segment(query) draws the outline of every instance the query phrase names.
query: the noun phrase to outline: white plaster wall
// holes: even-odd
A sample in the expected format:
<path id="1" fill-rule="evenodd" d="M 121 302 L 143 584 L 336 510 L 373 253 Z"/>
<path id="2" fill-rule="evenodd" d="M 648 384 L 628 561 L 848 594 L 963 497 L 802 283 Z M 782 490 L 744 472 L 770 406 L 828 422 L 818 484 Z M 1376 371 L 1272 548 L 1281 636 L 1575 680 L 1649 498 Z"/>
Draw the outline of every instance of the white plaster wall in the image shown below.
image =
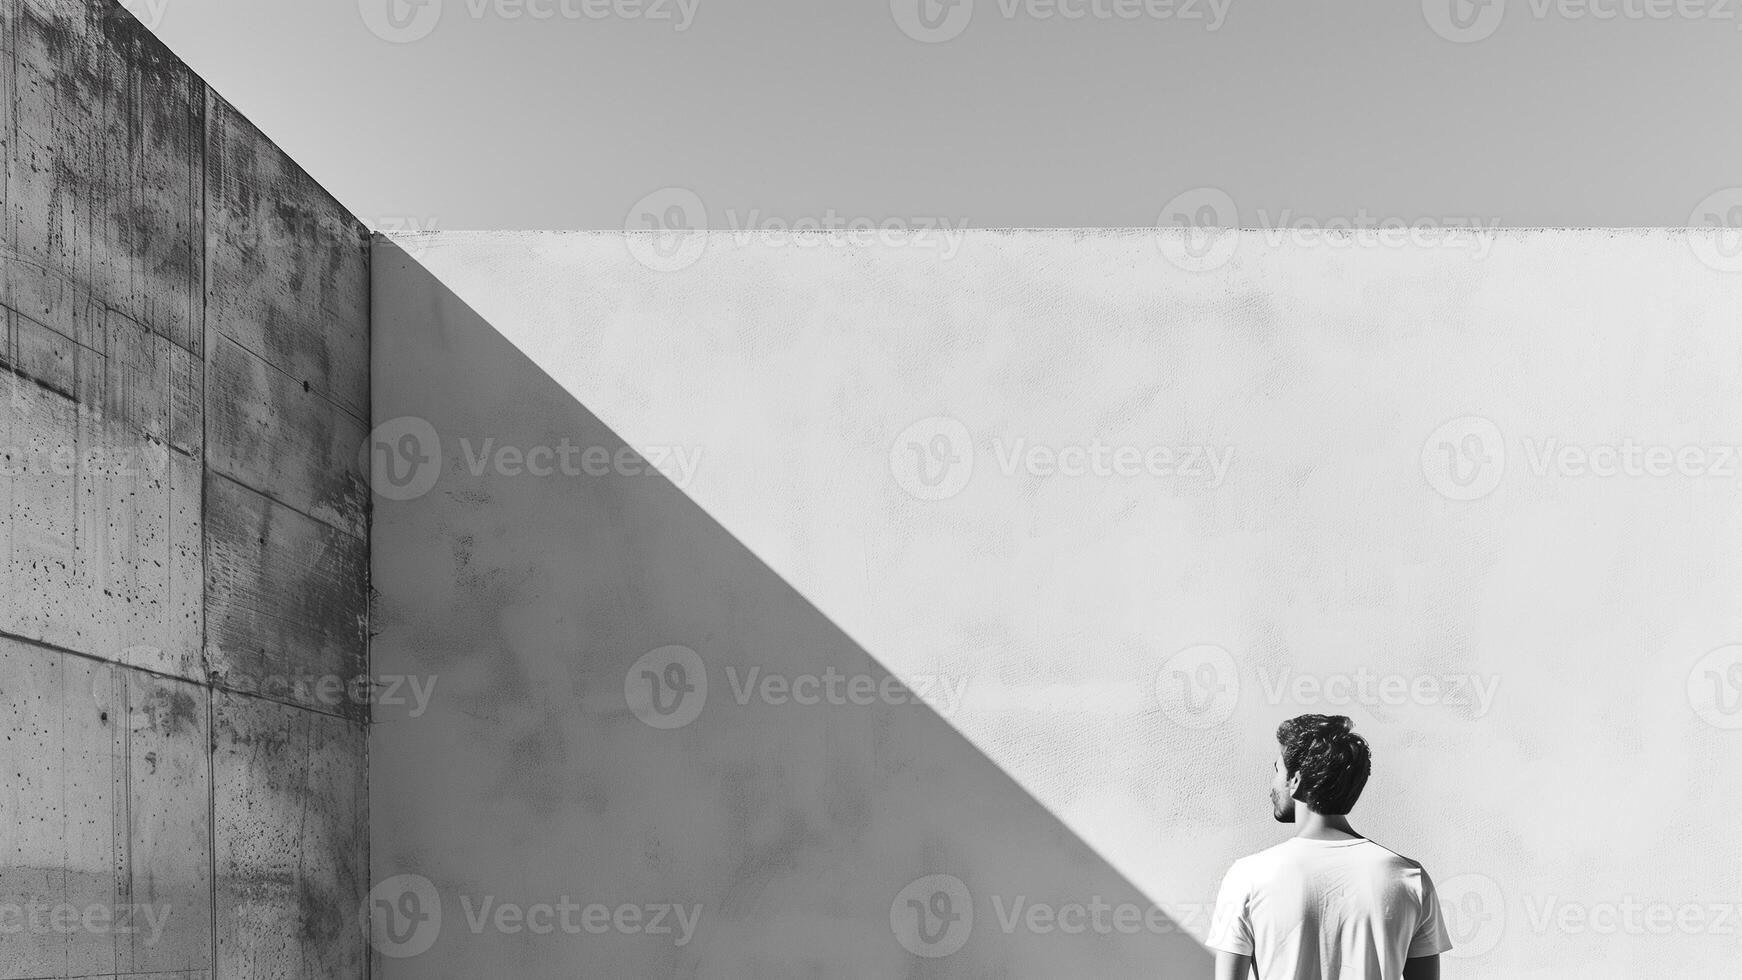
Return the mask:
<path id="1" fill-rule="evenodd" d="M 1742 806 L 1741 656 L 1742 538 L 1742 349 L 1742 274 L 1720 271 L 1710 244 L 1678 232 L 1521 232 L 1393 247 L 1338 238 L 1276 242 L 1252 232 L 1196 270 L 1150 231 L 971 232 L 962 241 L 849 246 L 825 237 L 744 240 L 717 232 L 688 266 L 646 260 L 646 243 L 611 234 L 439 234 L 398 240 L 431 274 L 611 429 L 652 457 L 678 446 L 701 464 L 678 475 L 683 492 L 896 676 L 966 683 L 960 704 L 931 699 L 946 720 L 1148 897 L 1168 908 L 1208 901 L 1228 861 L 1279 839 L 1265 796 L 1276 722 L 1301 710 L 1351 714 L 1375 748 L 1375 775 L 1353 820 L 1364 832 L 1423 862 L 1445 889 L 1462 955 L 1448 976 L 1725 977 L 1742 955 L 1742 865 L 1732 817 Z M 536 868 L 544 852 L 480 842 L 489 830 L 412 806 L 453 787 L 406 789 L 380 773 L 422 765 L 415 738 L 386 735 L 372 749 L 378 879 L 453 847 Z M 427 413 L 433 284 L 378 261 L 376 422 Z M 417 594 L 458 500 L 440 484 L 424 499 L 377 506 L 375 579 L 387 602 Z M 1019 439 L 1025 446 L 1210 447 L 1229 464 L 1225 475 L 1074 476 L 1000 465 Z M 954 495 L 935 500 L 906 464 L 940 437 L 973 448 Z M 1567 445 L 1675 460 L 1668 475 L 1595 475 L 1561 452 Z M 463 423 L 434 419 L 449 479 L 464 480 L 457 439 L 491 436 L 487 411 Z M 1478 498 L 1447 475 L 1446 443 L 1487 461 Z M 617 671 L 664 642 L 691 645 L 708 662 L 707 636 L 646 636 L 612 662 Z M 517 585 L 488 579 L 468 598 L 511 613 Z M 1376 680 L 1351 702 L 1334 703 L 1311 688 L 1368 675 Z M 389 672 L 396 641 L 391 614 L 374 663 Z M 549 486 L 566 478 L 491 473 L 485 479 Z M 710 665 L 710 712 L 732 710 Z M 947 977 L 950 959 L 912 962 Z"/>

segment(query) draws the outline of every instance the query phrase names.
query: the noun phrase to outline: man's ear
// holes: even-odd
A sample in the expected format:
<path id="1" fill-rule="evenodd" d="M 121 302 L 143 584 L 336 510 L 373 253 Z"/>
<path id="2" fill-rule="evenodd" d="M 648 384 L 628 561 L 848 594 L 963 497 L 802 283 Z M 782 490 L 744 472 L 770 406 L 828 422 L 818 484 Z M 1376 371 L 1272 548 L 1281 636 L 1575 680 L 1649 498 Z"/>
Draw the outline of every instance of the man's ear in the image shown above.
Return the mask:
<path id="1" fill-rule="evenodd" d="M 1298 795 L 1301 778 L 1301 773 L 1297 771 L 1288 777 L 1287 786 L 1289 793 L 1290 799 L 1298 799 Z"/>

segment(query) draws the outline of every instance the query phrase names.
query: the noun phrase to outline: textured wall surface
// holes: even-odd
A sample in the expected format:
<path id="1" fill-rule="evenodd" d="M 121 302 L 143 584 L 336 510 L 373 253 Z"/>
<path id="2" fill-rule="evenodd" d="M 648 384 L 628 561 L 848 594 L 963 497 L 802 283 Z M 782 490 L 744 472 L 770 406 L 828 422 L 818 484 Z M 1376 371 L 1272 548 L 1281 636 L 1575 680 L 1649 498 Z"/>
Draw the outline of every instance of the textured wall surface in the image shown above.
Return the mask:
<path id="1" fill-rule="evenodd" d="M 1044 903 L 1094 896 L 1138 910 L 1144 901 L 1133 887 L 787 583 L 667 481 L 645 475 L 616 434 L 390 244 L 377 250 L 376 358 L 394 365 L 376 379 L 377 410 L 420 418 L 452 437 L 527 448 L 573 442 L 576 466 L 614 457 L 623 470 L 585 479 L 531 479 L 467 469 L 459 443 L 432 485 L 424 486 L 422 453 L 387 427 L 381 431 L 372 561 L 381 596 L 373 658 L 380 677 L 403 688 L 376 705 L 371 734 L 371 828 L 386 977 L 686 977 L 735 978 L 978 975 L 1014 977 L 1204 975 L 1210 960 L 1173 918 L 1157 910 L 1152 928 L 1111 942 L 1094 934 L 981 940 L 926 973 L 891 928 L 892 905 L 917 879 L 942 873 Z M 670 679 L 684 662 L 639 662 L 644 654 L 678 644 L 708 656 L 706 700 L 648 687 L 642 671 Z M 758 687 L 782 676 L 807 701 L 830 680 L 846 710 L 756 702 L 734 709 L 731 681 Z M 937 943 L 955 935 L 936 921 Z"/>
<path id="2" fill-rule="evenodd" d="M 4 140 L 0 298 L 4 316 L 0 413 L 0 700 L 9 706 L 0 743 L 0 976 L 364 977 L 368 958 L 357 916 L 366 851 L 363 730 L 367 699 L 329 696 L 336 682 L 361 675 L 366 665 L 367 497 L 356 459 L 368 401 L 368 253 L 360 225 L 117 5 L 69 0 L 0 0 L 0 139 Z"/>
<path id="3" fill-rule="evenodd" d="M 1017 896 L 1048 905 L 1151 902 L 1193 937 L 1227 863 L 1280 838 L 1265 799 L 1277 720 L 1307 710 L 1350 714 L 1375 747 L 1377 771 L 1354 820 L 1366 833 L 1424 862 L 1441 886 L 1459 948 L 1449 976 L 1727 977 L 1742 939 L 1742 848 L 1724 818 L 1742 804 L 1742 614 L 1739 275 L 1727 271 L 1723 242 L 1677 233 L 1527 232 L 1393 244 L 1337 238 L 1188 241 L 1133 232 L 970 233 L 956 250 L 713 234 L 702 244 L 594 235 L 430 235 L 377 249 L 376 423 L 393 480 L 377 480 L 378 669 L 434 684 L 426 710 L 382 710 L 373 741 L 374 875 L 422 874 L 429 889 L 402 909 L 443 912 L 420 957 L 386 961 L 388 976 L 526 975 L 883 976 L 1191 975 L 1200 963 L 1158 929 L 1069 931 L 1008 914 Z M 702 926 L 687 947 L 624 931 L 537 934 L 476 913 L 485 899 L 521 904 L 699 902 Z M 798 680 L 888 671 L 926 693 L 924 709 L 878 695 L 861 704 Z M 924 909 L 976 913 L 959 950 L 939 916 L 916 942 L 910 883 Z"/>

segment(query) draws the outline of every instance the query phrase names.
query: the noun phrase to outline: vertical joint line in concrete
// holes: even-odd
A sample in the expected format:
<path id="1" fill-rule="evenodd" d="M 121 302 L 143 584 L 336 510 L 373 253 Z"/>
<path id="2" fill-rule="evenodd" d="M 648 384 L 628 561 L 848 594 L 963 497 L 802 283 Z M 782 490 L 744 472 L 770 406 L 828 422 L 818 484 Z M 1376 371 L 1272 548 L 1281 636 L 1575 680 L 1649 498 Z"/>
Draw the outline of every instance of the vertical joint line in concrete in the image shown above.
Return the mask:
<path id="1" fill-rule="evenodd" d="M 370 764 L 372 732 L 375 723 L 373 697 L 363 706 L 362 745 L 362 798 L 354 811 L 362 828 L 362 888 L 366 896 L 373 889 L 372 838 L 369 817 L 372 802 Z M 375 496 L 371 488 L 363 510 L 364 553 L 364 676 L 373 684 L 373 613 L 376 603 L 373 581 L 372 531 Z M 365 409 L 369 416 L 364 421 L 365 428 L 373 428 L 375 415 L 373 397 L 375 391 L 373 365 L 375 315 L 374 233 L 365 226 L 363 238 L 365 277 L 365 322 L 367 335 L 366 356 L 369 367 Z M 374 960 L 371 947 L 373 909 L 360 923 L 364 932 L 360 938 L 364 979 L 372 980 Z M 366 465 L 374 466 L 372 451 Z M 362 475 L 367 483 L 371 474 L 366 472 Z"/>
<path id="2" fill-rule="evenodd" d="M 115 728 L 110 742 L 115 755 L 112 759 L 113 824 L 111 831 L 115 870 L 113 908 L 127 907 L 132 902 L 131 801 L 131 726 L 128 721 L 131 692 L 128 671 L 116 668 L 97 668 L 110 674 L 112 680 L 109 685 L 108 723 Z M 111 962 L 117 973 L 134 971 L 131 955 L 123 962 L 122 932 L 115 930 L 110 935 Z"/>
<path id="3" fill-rule="evenodd" d="M 217 846 L 215 756 L 218 745 L 215 709 L 216 695 L 211 682 L 211 666 L 208 656 L 209 617 L 206 603 L 208 550 L 206 540 L 209 524 L 206 471 L 210 464 L 208 387 L 211 346 L 209 331 L 209 203 L 212 144 L 211 105 L 213 94 L 209 85 L 189 70 L 198 88 L 199 170 L 199 228 L 196 236 L 199 260 L 193 266 L 197 280 L 197 302 L 200 342 L 200 464 L 198 468 L 200 527 L 200 630 L 198 662 L 201 666 L 201 685 L 206 692 L 207 732 L 208 835 L 210 939 L 209 970 L 212 977 L 219 975 L 218 903 L 220 894 L 216 850 Z"/>

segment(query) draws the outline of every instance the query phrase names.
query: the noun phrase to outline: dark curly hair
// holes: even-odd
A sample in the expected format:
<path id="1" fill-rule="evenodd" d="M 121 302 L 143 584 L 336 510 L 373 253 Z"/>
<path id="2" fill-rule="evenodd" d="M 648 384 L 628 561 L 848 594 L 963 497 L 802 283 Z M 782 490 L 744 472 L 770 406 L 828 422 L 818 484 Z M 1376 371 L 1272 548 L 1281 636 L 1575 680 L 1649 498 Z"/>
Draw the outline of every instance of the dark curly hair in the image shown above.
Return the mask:
<path id="1" fill-rule="evenodd" d="M 1343 815 L 1351 812 L 1371 773 L 1371 751 L 1363 737 L 1353 732 L 1350 717 L 1304 714 L 1281 723 L 1276 733 L 1287 775 L 1301 774 L 1297 798 L 1316 812 L 1329 815 Z"/>

